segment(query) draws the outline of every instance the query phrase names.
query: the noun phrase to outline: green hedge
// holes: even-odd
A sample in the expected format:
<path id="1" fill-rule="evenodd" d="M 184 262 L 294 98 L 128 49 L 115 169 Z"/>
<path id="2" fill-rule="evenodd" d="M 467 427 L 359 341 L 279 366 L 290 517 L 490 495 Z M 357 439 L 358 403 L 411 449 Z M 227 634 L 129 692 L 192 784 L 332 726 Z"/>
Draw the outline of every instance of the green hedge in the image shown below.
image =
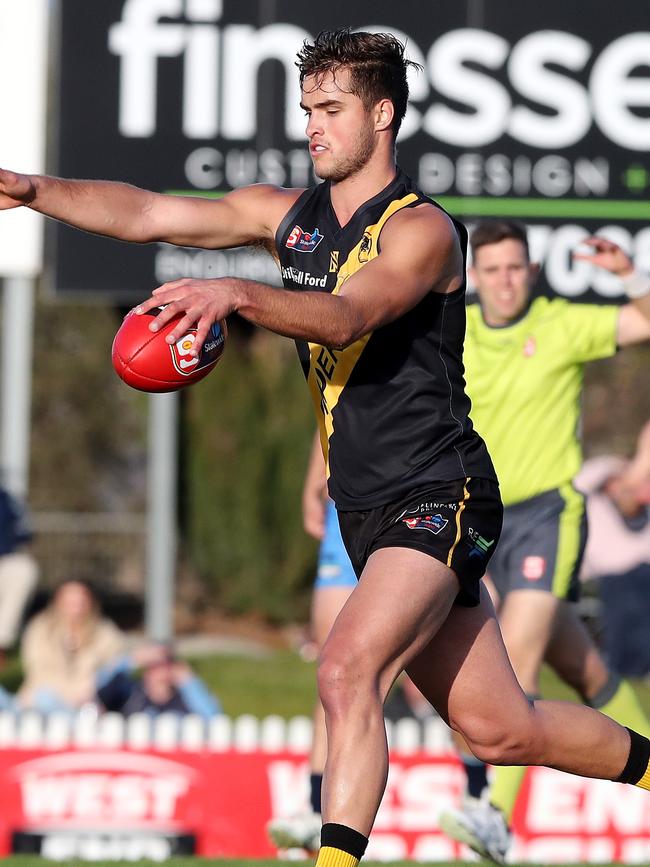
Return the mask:
<path id="1" fill-rule="evenodd" d="M 277 622 L 306 617 L 317 546 L 303 531 L 300 504 L 302 485 L 314 428 L 313 410 L 293 342 L 259 330 L 248 342 L 231 335 L 219 367 L 201 383 L 184 393 L 184 447 L 185 557 L 210 589 L 210 596 L 222 607 L 234 613 L 257 611 Z"/>

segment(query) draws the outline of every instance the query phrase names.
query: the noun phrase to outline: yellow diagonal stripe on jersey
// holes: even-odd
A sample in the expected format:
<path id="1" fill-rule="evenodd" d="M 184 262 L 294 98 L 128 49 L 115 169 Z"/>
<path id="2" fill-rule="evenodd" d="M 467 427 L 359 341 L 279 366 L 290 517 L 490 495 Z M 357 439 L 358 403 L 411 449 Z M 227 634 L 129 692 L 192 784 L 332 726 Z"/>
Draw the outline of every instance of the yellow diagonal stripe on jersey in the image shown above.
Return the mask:
<path id="1" fill-rule="evenodd" d="M 309 343 L 310 359 L 310 368 L 307 381 L 316 410 L 321 443 L 329 478 L 329 442 L 334 430 L 332 411 L 337 404 L 354 368 L 370 338 L 372 331 L 343 350 L 333 350 L 319 344 Z M 377 222 L 366 227 L 360 240 L 340 267 L 337 276 L 337 282 L 332 294 L 338 294 L 345 281 L 378 255 L 377 245 L 380 232 L 386 222 L 394 213 L 416 201 L 419 197 L 413 192 L 406 196 L 390 203 Z"/>

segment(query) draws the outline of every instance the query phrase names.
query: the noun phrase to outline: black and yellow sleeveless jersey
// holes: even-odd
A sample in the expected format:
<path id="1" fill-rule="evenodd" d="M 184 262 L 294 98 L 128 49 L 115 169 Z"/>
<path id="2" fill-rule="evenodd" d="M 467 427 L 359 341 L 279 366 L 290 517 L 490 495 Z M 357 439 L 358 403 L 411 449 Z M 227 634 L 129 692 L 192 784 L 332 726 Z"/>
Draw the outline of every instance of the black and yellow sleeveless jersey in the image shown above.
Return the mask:
<path id="1" fill-rule="evenodd" d="M 362 510 L 385 505 L 432 483 L 471 476 L 496 478 L 484 443 L 473 430 L 469 415 L 470 404 L 464 390 L 462 356 L 465 327 L 465 286 L 447 295 L 431 292 L 402 317 L 364 336 L 343 350 L 297 341 L 298 351 L 315 406 L 328 474 L 330 495 L 340 510 Z M 432 201 L 417 190 L 406 175 L 400 171 L 386 189 L 363 204 L 342 228 L 331 205 L 329 181 L 305 191 L 286 215 L 275 236 L 284 286 L 288 289 L 337 293 L 345 281 L 380 253 L 381 230 L 389 218 L 401 209 Z M 464 226 L 454 221 L 465 256 L 467 235 Z"/>

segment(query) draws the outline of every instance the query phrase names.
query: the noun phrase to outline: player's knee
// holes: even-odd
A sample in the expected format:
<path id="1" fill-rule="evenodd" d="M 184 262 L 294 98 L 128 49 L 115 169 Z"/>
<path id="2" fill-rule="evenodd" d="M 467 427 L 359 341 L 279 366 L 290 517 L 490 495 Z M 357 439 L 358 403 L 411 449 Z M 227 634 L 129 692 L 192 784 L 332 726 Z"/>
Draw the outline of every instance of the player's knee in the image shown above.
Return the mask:
<path id="1" fill-rule="evenodd" d="M 518 765 L 535 763 L 537 752 L 536 748 L 537 740 L 534 727 L 524 719 L 519 722 L 507 721 L 493 721 L 489 724 L 460 729 L 472 753 L 479 759 L 487 764 L 494 765 Z"/>
<path id="2" fill-rule="evenodd" d="M 370 679 L 356 663 L 353 654 L 346 654 L 326 648 L 321 654 L 319 661 L 317 679 L 320 699 L 326 714 L 330 716 L 342 713 L 363 695 L 370 692 Z"/>

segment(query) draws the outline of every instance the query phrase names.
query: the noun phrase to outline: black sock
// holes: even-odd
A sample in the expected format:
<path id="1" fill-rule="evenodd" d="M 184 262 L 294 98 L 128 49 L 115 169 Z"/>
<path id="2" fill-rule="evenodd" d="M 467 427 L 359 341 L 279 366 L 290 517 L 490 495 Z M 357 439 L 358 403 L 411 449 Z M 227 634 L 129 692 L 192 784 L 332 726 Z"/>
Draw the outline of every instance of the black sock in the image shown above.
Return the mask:
<path id="1" fill-rule="evenodd" d="M 636 784 L 642 783 L 641 787 L 645 788 L 649 787 L 643 777 L 647 777 L 650 763 L 650 740 L 634 731 L 626 727 L 630 737 L 630 751 L 626 765 L 619 777 L 614 780 L 618 782 Z"/>
<path id="2" fill-rule="evenodd" d="M 467 779 L 467 794 L 473 798 L 479 799 L 483 791 L 487 786 L 487 768 L 485 764 L 472 756 L 468 756 L 462 755 L 461 759 Z"/>
<path id="3" fill-rule="evenodd" d="M 318 773 L 311 773 L 310 778 L 310 802 L 313 812 L 319 814 L 321 813 L 321 796 L 323 775 Z"/>
<path id="4" fill-rule="evenodd" d="M 327 823 L 322 826 L 321 833 L 321 847 L 331 847 L 347 853 L 355 858 L 359 860 L 364 856 L 369 839 L 359 832 L 345 825 L 334 823 Z"/>

